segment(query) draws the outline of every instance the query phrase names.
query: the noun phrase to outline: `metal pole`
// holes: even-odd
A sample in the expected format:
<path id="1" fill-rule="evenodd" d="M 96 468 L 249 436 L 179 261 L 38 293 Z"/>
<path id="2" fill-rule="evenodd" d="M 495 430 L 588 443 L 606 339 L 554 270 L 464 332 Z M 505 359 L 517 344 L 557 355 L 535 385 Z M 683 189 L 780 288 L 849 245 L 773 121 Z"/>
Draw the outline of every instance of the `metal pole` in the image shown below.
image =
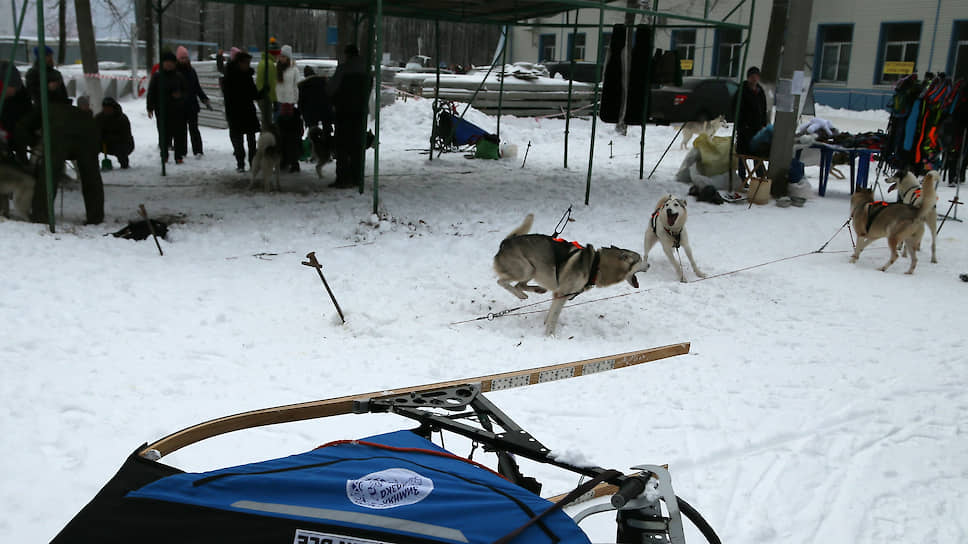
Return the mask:
<path id="1" fill-rule="evenodd" d="M 376 24 L 372 6 L 370 10 L 367 14 L 368 19 L 367 40 L 366 69 L 367 83 L 370 86 L 374 80 L 373 68 L 374 60 L 374 50 L 375 28 Z M 363 195 L 365 184 L 365 164 L 367 119 L 369 117 L 371 104 L 367 98 L 367 104 L 366 111 L 364 115 L 361 133 L 358 137 L 360 138 L 360 162 L 358 175 L 359 179 L 358 192 Z M 375 97 L 380 89 L 372 89 Z M 374 213 L 376 213 L 375 204 L 374 206 Z"/>
<path id="2" fill-rule="evenodd" d="M 50 131 L 49 104 L 46 57 L 46 49 L 44 29 L 44 2 L 37 2 L 38 55 L 44 54 L 43 61 L 38 60 L 40 83 L 41 118 L 44 150 L 43 155 L 45 178 L 47 193 L 47 209 L 49 229 L 51 233 L 55 232 L 54 204 L 52 162 L 52 153 Z"/>
<path id="3" fill-rule="evenodd" d="M 651 80 L 652 76 L 652 60 L 655 43 L 655 26 L 656 20 L 654 15 L 651 20 L 650 41 L 646 67 L 645 89 L 644 91 L 641 124 L 639 163 L 639 180 L 643 179 L 644 175 L 644 148 L 646 128 L 650 103 L 651 88 L 652 84 Z M 653 7 L 654 12 L 658 10 L 658 0 L 654 0 Z"/>
<path id="4" fill-rule="evenodd" d="M 432 130 L 430 142 L 430 147 L 429 160 L 433 161 L 433 152 L 434 140 L 437 135 L 438 125 L 437 120 L 439 112 L 440 73 L 440 62 L 439 64 L 440 54 L 439 25 L 439 20 L 435 20 L 435 50 L 436 70 L 435 89 L 433 107 Z"/>
<path id="5" fill-rule="evenodd" d="M 589 155 L 589 161 L 586 180 L 585 205 L 589 204 L 591 181 L 594 158 L 594 150 L 597 122 L 599 107 L 599 94 L 598 89 L 601 81 L 602 71 L 603 32 L 605 0 L 600 0 L 599 5 L 598 51 L 596 55 L 597 59 L 595 87 L 593 101 L 592 128 Z"/>
<path id="6" fill-rule="evenodd" d="M 573 83 L 575 75 L 576 58 L 575 58 L 577 35 L 579 10 L 575 10 L 575 19 L 572 34 L 571 61 L 571 66 L 568 89 L 568 97 L 566 115 L 565 135 L 564 144 L 564 168 L 568 169 L 568 150 L 570 127 L 570 122 L 572 107 Z M 567 13 L 566 15 L 566 23 L 567 21 Z"/>
<path id="7" fill-rule="evenodd" d="M 506 76 L 507 54 L 508 28 L 506 24 L 503 28 L 504 40 L 504 44 L 502 54 L 502 63 L 501 78 L 499 90 L 499 98 L 498 107 L 497 126 L 496 131 L 499 142 L 500 140 L 500 128 L 503 104 L 504 82 Z"/>
<path id="8" fill-rule="evenodd" d="M 736 127 L 740 113 L 741 95 L 745 81 L 745 73 L 748 57 L 748 52 L 753 20 L 755 9 L 755 0 L 751 0 L 749 22 L 749 26 L 747 29 L 743 55 L 742 65 L 738 74 L 739 85 L 736 92 L 733 126 L 730 142 L 729 169 L 729 190 L 733 192 L 733 179 L 735 171 L 732 167 L 734 159 L 735 137 L 737 132 Z"/>
<path id="9" fill-rule="evenodd" d="M 376 18 L 375 22 L 376 32 L 376 39 L 375 37 L 377 55 L 376 66 L 376 81 L 377 97 L 375 107 L 376 109 L 374 119 L 374 133 L 375 135 L 373 145 L 374 154 L 373 177 L 373 213 L 377 213 L 379 204 L 379 159 L 380 137 L 381 96 L 382 74 L 382 33 L 383 29 L 382 20 L 383 15 L 382 6 L 382 0 L 376 0 Z"/>
<path id="10" fill-rule="evenodd" d="M 154 113 L 157 115 L 156 122 L 159 127 L 159 140 L 161 164 L 162 170 L 161 175 L 166 177 L 166 161 L 165 157 L 168 151 L 168 143 L 166 135 L 166 118 L 165 118 L 167 98 L 164 91 L 166 80 L 165 71 L 160 64 L 161 50 L 163 43 L 163 13 L 162 0 L 158 0 L 156 10 L 158 18 L 159 82 L 157 90 L 158 94 L 158 110 Z"/>
<path id="11" fill-rule="evenodd" d="M 263 71 L 263 88 L 265 91 L 265 95 L 261 101 L 261 113 L 263 129 L 267 129 L 272 123 L 272 102 L 270 92 L 272 84 L 269 80 L 269 70 L 270 56 L 268 51 L 269 43 L 269 7 L 267 3 L 264 7 L 264 44 L 262 53 Z"/>

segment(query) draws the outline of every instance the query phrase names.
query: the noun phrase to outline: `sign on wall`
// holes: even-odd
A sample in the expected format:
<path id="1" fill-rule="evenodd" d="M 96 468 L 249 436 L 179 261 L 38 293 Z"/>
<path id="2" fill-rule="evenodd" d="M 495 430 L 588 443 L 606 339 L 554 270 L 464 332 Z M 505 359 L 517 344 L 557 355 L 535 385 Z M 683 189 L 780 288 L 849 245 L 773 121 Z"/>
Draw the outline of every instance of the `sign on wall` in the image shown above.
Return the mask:
<path id="1" fill-rule="evenodd" d="M 887 74 L 906 75 L 914 72 L 915 64 L 914 62 L 904 61 L 885 61 L 883 69 L 883 74 Z"/>

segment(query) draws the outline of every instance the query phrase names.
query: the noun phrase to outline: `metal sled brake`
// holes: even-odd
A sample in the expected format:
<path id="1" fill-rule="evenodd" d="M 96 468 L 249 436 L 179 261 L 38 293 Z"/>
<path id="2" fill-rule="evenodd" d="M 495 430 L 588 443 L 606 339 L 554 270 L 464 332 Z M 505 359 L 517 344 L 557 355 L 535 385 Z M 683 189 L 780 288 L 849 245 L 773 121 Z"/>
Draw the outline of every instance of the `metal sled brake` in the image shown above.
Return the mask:
<path id="1" fill-rule="evenodd" d="M 444 383 L 254 411 L 205 422 L 139 448 L 86 507 L 54 538 L 53 543 L 183 543 L 206 542 L 324 544 L 519 544 L 590 543 L 578 523 L 588 515 L 617 509 L 617 543 L 685 544 L 681 516 L 690 519 L 711 544 L 720 541 L 699 513 L 674 494 L 666 468 L 644 464 L 632 475 L 593 466 L 579 466 L 557 457 L 486 398 L 485 392 L 574 377 L 638 364 L 689 352 L 686 343 L 608 357 Z M 416 428 L 355 440 L 331 442 L 306 453 L 202 473 L 187 473 L 158 462 L 164 454 L 202 439 L 240 428 L 340 414 L 389 413 L 415 420 Z M 520 473 L 517 458 L 553 465 L 589 479 L 569 494 L 549 500 L 540 498 L 541 483 Z M 461 434 L 497 457 L 497 471 L 449 452 L 429 440 L 434 432 Z M 611 502 L 591 506 L 571 517 L 561 510 L 566 504 L 611 493 Z"/>

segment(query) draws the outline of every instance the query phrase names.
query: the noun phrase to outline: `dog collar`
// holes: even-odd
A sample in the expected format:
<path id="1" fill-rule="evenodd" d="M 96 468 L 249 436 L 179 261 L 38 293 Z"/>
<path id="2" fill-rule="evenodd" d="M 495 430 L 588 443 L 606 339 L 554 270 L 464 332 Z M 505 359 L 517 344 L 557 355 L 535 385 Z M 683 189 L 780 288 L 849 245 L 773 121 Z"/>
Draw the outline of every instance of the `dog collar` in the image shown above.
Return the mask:
<path id="1" fill-rule="evenodd" d="M 600 259 L 600 254 L 597 250 L 595 253 L 589 275 L 589 279 L 584 288 L 588 288 L 595 285 L 597 280 L 597 276 L 599 271 Z"/>
<path id="2" fill-rule="evenodd" d="M 677 233 L 673 232 L 664 225 L 663 226 L 663 230 L 673 238 L 674 244 L 674 249 L 679 249 L 681 244 L 681 230 Z M 659 211 L 655 211 L 651 217 L 651 223 L 652 229 L 654 234 L 657 234 L 657 220 L 658 222 Z"/>

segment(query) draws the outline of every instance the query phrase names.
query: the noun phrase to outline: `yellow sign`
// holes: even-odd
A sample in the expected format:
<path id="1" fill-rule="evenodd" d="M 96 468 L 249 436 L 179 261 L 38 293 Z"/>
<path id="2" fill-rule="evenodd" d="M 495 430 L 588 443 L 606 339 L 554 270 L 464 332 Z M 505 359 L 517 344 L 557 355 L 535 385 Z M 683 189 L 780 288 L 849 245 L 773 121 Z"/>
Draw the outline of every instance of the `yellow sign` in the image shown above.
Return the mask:
<path id="1" fill-rule="evenodd" d="M 905 75 L 913 73 L 915 68 L 915 62 L 889 61 L 885 61 L 883 69 L 883 74 L 901 75 Z"/>
<path id="2" fill-rule="evenodd" d="M 688 71 L 693 70 L 694 62 L 692 59 L 680 59 L 680 68 L 684 71 Z"/>

